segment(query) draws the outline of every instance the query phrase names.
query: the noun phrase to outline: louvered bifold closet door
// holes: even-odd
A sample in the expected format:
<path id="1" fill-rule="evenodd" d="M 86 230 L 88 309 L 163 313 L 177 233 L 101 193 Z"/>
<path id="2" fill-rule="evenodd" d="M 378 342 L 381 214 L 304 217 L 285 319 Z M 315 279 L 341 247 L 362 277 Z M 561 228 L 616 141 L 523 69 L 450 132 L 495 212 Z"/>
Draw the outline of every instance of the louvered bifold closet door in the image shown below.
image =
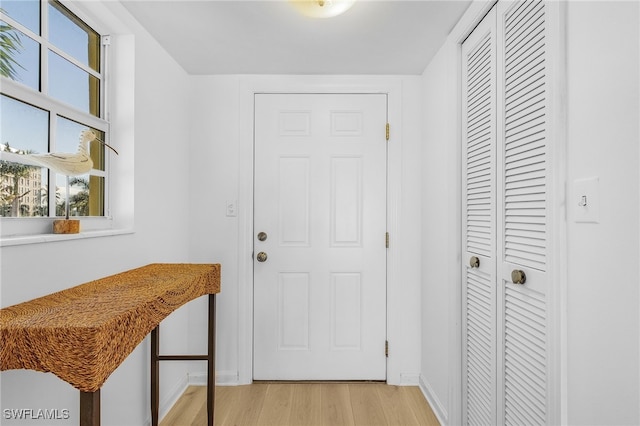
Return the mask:
<path id="1" fill-rule="evenodd" d="M 496 128 L 496 12 L 492 10 L 462 45 L 463 68 L 462 72 L 463 100 L 464 169 L 463 178 L 463 230 L 464 252 L 463 272 L 463 366 L 463 419 L 467 425 L 496 425 L 496 352 L 497 348 L 496 319 L 497 294 L 496 289 Z"/>
<path id="2" fill-rule="evenodd" d="M 549 423 L 547 388 L 549 380 L 548 367 L 547 274 L 548 242 L 547 187 L 548 151 L 547 28 L 544 2 L 529 0 L 521 2 L 498 2 L 498 80 L 500 99 L 498 103 L 498 191 L 499 195 L 498 240 L 499 313 L 498 330 L 501 350 L 498 362 L 498 410 L 503 418 L 497 422 L 509 425 L 532 425 Z M 512 274 L 521 270 L 527 278 L 524 284 L 514 284 Z"/>

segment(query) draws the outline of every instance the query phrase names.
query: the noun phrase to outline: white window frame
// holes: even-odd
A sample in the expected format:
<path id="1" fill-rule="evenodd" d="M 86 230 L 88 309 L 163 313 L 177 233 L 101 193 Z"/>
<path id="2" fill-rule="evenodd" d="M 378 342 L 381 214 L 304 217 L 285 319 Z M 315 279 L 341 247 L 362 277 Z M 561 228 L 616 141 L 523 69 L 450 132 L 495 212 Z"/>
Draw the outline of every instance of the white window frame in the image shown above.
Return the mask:
<path id="1" fill-rule="evenodd" d="M 48 0 L 40 0 L 41 35 L 33 32 L 23 25 L 4 14 L 0 14 L 3 20 L 36 42 L 40 44 L 40 92 L 6 77 L 1 77 L 2 94 L 49 112 L 49 125 L 50 151 L 55 151 L 55 139 L 58 116 L 68 119 L 104 132 L 105 142 L 109 143 L 111 131 L 108 109 L 107 94 L 108 61 L 107 54 L 110 38 L 105 31 L 85 14 L 67 0 L 57 0 L 65 8 L 101 36 L 100 57 L 100 71 L 98 72 L 69 55 L 49 42 Z M 48 95 L 48 63 L 49 51 L 53 52 L 96 78 L 100 80 L 100 116 L 95 116 L 56 99 Z M 50 208 L 48 217 L 0 217 L 0 245 L 12 245 L 25 236 L 44 235 L 52 233 L 52 222 L 56 217 L 55 207 Z M 89 174 L 105 178 L 104 197 L 104 216 L 81 216 L 81 230 L 86 231 L 98 231 L 111 229 L 113 225 L 110 198 L 111 188 L 110 155 L 105 155 L 105 171 L 94 169 Z M 3 160 L 31 164 L 24 157 L 3 152 L 1 155 Z M 49 191 L 49 206 L 55 206 L 55 191 Z M 56 184 L 49 181 L 49 186 Z"/>

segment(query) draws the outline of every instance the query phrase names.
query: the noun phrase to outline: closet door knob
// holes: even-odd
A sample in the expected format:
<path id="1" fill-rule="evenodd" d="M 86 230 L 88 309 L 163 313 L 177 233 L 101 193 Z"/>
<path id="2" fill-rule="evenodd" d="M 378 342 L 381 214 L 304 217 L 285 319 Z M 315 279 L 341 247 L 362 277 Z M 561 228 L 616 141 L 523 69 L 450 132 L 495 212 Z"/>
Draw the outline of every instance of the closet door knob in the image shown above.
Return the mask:
<path id="1" fill-rule="evenodd" d="M 476 256 L 472 256 L 470 259 L 470 267 L 473 268 L 478 268 L 480 265 L 480 259 Z"/>
<path id="2" fill-rule="evenodd" d="M 515 284 L 525 284 L 526 280 L 526 275 L 524 271 L 520 270 L 513 270 L 511 274 L 512 282 Z"/>

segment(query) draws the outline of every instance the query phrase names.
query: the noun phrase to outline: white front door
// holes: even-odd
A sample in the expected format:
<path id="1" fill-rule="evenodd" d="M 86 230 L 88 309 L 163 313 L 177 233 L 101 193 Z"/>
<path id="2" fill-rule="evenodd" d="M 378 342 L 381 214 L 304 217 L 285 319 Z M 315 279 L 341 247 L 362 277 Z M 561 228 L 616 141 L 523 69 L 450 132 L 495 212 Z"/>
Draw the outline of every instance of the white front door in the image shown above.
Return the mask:
<path id="1" fill-rule="evenodd" d="M 255 99 L 254 265 L 254 380 L 386 380 L 385 342 L 386 338 L 386 143 L 387 97 L 383 94 L 256 94 Z"/>

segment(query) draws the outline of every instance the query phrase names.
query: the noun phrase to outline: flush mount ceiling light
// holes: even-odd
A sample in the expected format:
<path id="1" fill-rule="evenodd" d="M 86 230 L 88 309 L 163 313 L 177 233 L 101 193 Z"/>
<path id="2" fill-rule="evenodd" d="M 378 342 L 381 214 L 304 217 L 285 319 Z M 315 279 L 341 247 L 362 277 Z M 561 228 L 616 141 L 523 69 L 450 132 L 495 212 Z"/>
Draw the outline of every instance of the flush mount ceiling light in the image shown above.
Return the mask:
<path id="1" fill-rule="evenodd" d="M 324 18 L 333 17 L 341 14 L 348 10 L 356 0 L 290 0 L 292 3 L 303 15 L 315 18 Z"/>

